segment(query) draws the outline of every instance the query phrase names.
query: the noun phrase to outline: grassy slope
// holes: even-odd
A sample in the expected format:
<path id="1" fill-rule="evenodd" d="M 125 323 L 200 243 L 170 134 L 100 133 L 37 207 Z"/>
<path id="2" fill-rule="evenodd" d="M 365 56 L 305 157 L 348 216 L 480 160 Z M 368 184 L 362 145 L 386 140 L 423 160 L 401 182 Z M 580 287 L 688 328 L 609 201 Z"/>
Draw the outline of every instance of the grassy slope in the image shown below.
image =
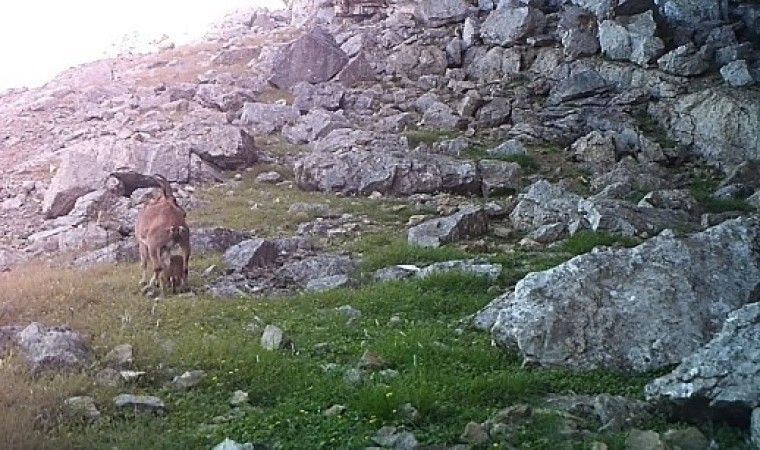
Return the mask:
<path id="1" fill-rule="evenodd" d="M 66 325 L 89 335 L 98 360 L 117 344 L 130 343 L 135 347 L 134 369 L 148 372 L 143 378 L 121 389 L 103 388 L 92 381 L 101 366 L 96 363 L 82 374 L 30 377 L 18 355 L 11 354 L 0 362 L 0 401 L 4 412 L 0 417 L 0 432 L 6 448 L 159 449 L 209 448 L 227 437 L 243 442 L 279 443 L 282 448 L 361 448 L 372 445 L 371 438 L 382 425 L 396 425 L 412 430 L 421 442 L 454 444 L 468 421 L 484 421 L 501 408 L 521 402 L 533 402 L 548 394 L 582 394 L 609 393 L 640 397 L 649 377 L 593 373 L 579 374 L 522 368 L 518 356 L 493 348 L 488 335 L 462 327 L 461 318 L 472 314 L 531 270 L 542 270 L 599 244 L 634 244 L 605 235 L 582 234 L 552 252 L 497 252 L 473 256 L 456 245 L 432 250 L 411 247 L 403 241 L 402 226 L 411 214 L 428 213 L 389 199 L 339 198 L 290 188 L 255 185 L 252 172 L 236 184 L 200 195 L 221 200 L 214 206 L 191 212 L 192 223 L 252 229 L 265 236 L 292 235 L 297 224 L 311 217 L 289 217 L 287 207 L 297 201 L 328 203 L 336 213 L 350 213 L 366 220 L 366 233 L 322 241 L 327 247 L 349 249 L 363 253 L 366 272 L 395 263 L 425 263 L 456 258 L 479 256 L 504 265 L 505 272 L 495 285 L 482 278 L 453 273 L 418 281 L 396 282 L 279 299 L 221 301 L 202 296 L 165 298 L 156 304 L 137 293 L 138 265 L 103 266 L 80 271 L 31 267 L 2 275 L 0 281 L 3 303 L 0 325 L 40 322 L 50 325 Z M 550 415 L 537 418 L 495 446 L 545 449 L 586 448 L 590 442 L 573 444 L 559 433 L 558 419 Z M 114 411 L 111 398 L 122 392 L 155 395 L 166 401 L 168 414 L 159 418 Z M 284 329 L 294 340 L 296 352 L 266 352 L 259 346 L 259 335 L 245 331 L 255 316 Z M 365 349 L 381 355 L 399 375 L 394 378 L 376 374 L 359 387 L 344 380 L 345 372 L 356 365 Z M 61 401 L 73 395 L 92 395 L 98 402 L 104 417 L 90 425 L 64 414 Z M 209 376 L 197 387 L 187 391 L 174 391 L 167 386 L 174 376 L 195 368 L 207 371 Z M 212 263 L 219 263 L 218 254 L 193 258 L 191 278 L 196 287 L 204 282 L 198 274 Z M 248 392 L 252 403 L 237 416 L 229 404 L 230 395 L 237 389 Z M 333 308 L 349 305 L 363 312 L 353 324 Z M 409 402 L 422 413 L 418 420 L 408 420 L 398 411 Z M 623 435 L 595 436 L 615 448 L 623 448 Z M 326 418 L 322 413 L 336 403 L 347 407 L 346 414 Z M 394 314 L 403 318 L 397 326 L 387 324 Z M 324 371 L 324 364 L 337 364 L 336 371 Z"/>

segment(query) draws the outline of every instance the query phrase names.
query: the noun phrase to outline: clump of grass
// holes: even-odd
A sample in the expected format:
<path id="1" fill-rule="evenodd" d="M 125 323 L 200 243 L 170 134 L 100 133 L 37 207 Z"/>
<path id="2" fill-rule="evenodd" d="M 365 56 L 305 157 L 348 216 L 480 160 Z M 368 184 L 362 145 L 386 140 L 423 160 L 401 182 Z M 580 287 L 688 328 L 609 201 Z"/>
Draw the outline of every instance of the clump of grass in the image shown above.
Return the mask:
<path id="1" fill-rule="evenodd" d="M 660 122 L 645 110 L 641 110 L 635 117 L 638 127 L 643 133 L 651 138 L 663 148 L 677 148 L 678 144 L 676 141 L 669 137 L 666 130 L 662 126 Z"/>
<path id="2" fill-rule="evenodd" d="M 616 235 L 608 233 L 598 233 L 584 230 L 575 234 L 561 243 L 560 248 L 563 251 L 574 255 L 578 255 L 590 252 L 594 248 L 598 246 L 612 246 L 614 245 L 626 247 L 633 247 L 641 243 L 636 239 L 631 237 Z"/>
<path id="3" fill-rule="evenodd" d="M 509 155 L 489 154 L 486 147 L 475 147 L 464 151 L 464 157 L 477 161 L 484 159 L 499 160 L 499 161 L 514 162 L 520 165 L 521 168 L 528 174 L 533 174 L 538 172 L 540 168 L 540 164 L 534 156 L 526 154 L 513 154 Z"/>
<path id="4" fill-rule="evenodd" d="M 425 144 L 431 146 L 439 141 L 455 137 L 459 133 L 450 131 L 422 130 L 407 130 L 401 133 L 401 135 L 406 138 L 410 148 L 415 148 L 421 144 Z"/>
<path id="5" fill-rule="evenodd" d="M 466 252 L 458 248 L 447 246 L 436 248 L 425 247 L 410 245 L 403 237 L 387 235 L 375 235 L 365 237 L 354 245 L 353 249 L 363 255 L 362 259 L 363 271 L 370 272 L 382 268 L 400 264 L 419 264 L 424 265 L 436 262 L 472 258 Z"/>
<path id="6" fill-rule="evenodd" d="M 138 293 L 139 265 L 129 264 L 74 270 L 35 266 L 0 275 L 0 289 L 5 295 L 0 324 L 23 324 L 36 320 L 51 325 L 66 325 L 89 336 L 97 360 L 80 374 L 31 377 L 19 356 L 0 356 L 0 377 L 3 381 L 0 403 L 6 408 L 0 418 L 0 431 L 6 444 L 19 449 L 73 448 L 166 449 L 210 448 L 227 438 L 285 449 L 369 448 L 378 429 L 387 425 L 412 429 L 422 445 L 455 445 L 466 423 L 485 421 L 501 408 L 519 403 L 539 404 L 547 394 L 616 394 L 639 398 L 653 374 L 574 373 L 566 371 L 523 368 L 520 355 L 493 347 L 490 334 L 471 331 L 461 321 L 493 300 L 493 282 L 484 276 L 453 272 L 417 279 L 260 300 L 219 300 L 202 293 L 189 297 L 167 297 L 156 303 Z M 338 212 L 355 212 L 387 228 L 347 243 L 347 247 L 363 254 L 365 271 L 402 263 L 424 264 L 474 256 L 456 247 L 424 248 L 409 245 L 394 227 L 398 204 L 389 199 L 337 198 L 320 193 L 305 193 L 282 186 L 260 186 L 253 182 L 254 173 L 246 173 L 241 181 L 200 196 L 215 201 L 206 208 L 190 212 L 194 220 L 246 229 L 259 228 L 264 236 L 289 231 L 288 206 L 295 201 L 327 203 Z M 572 442 L 562 434 L 562 417 L 542 413 L 496 441 L 496 446 L 553 449 L 587 447 L 593 438 L 620 449 L 620 435 L 599 435 Z M 92 383 L 101 365 L 98 361 L 112 348 L 128 342 L 136 349 L 132 369 L 146 371 L 143 377 L 117 390 Z M 529 271 L 542 270 L 566 260 L 573 251 L 480 255 L 504 266 L 503 284 L 513 283 Z M 167 405 L 167 415 L 154 417 L 114 410 L 113 397 L 122 392 L 159 396 Z M 94 396 L 104 417 L 92 423 L 71 419 L 59 413 L 62 400 L 73 395 Z M 260 344 L 260 333 L 248 331 L 254 317 L 283 329 L 295 345 L 287 351 L 265 351 Z M 395 373 L 367 372 L 356 386 L 345 379 L 367 349 L 383 357 Z M 192 390 L 175 390 L 168 386 L 174 376 L 195 368 L 207 371 L 207 377 Z M 191 275 L 220 260 L 219 255 L 210 254 L 191 259 Z M 250 403 L 234 410 L 228 401 L 235 389 L 249 393 Z M 349 304 L 362 314 L 350 321 L 336 308 Z M 326 418 L 324 411 L 337 404 L 346 406 L 346 413 Z M 420 415 L 413 419 L 400 412 L 409 403 Z M 594 245 L 609 242 L 592 235 Z M 252 210 L 251 201 L 261 206 Z"/>
<path id="7" fill-rule="evenodd" d="M 539 165 L 536 159 L 530 155 L 512 155 L 498 156 L 498 155 L 493 158 L 497 159 L 510 162 L 515 162 L 521 166 L 521 167 L 526 173 L 531 174 L 536 173 L 539 169 Z"/>
<path id="8" fill-rule="evenodd" d="M 688 188 L 693 197 L 696 199 L 706 212 L 712 213 L 735 212 L 750 212 L 755 209 L 744 199 L 736 198 L 718 198 L 712 195 L 719 186 L 719 178 L 717 174 L 709 172 L 691 178 L 688 182 Z"/>

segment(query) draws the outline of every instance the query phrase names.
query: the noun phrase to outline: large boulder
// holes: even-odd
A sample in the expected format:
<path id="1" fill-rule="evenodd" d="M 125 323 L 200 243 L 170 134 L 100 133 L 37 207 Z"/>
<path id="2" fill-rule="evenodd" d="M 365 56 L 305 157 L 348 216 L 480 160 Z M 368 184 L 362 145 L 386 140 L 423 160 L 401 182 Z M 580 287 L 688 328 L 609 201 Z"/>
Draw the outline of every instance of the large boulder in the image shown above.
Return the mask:
<path id="1" fill-rule="evenodd" d="M 85 368 L 91 360 L 92 352 L 86 340 L 79 334 L 65 327 L 47 327 L 35 322 L 26 327 L 16 335 L 16 342 L 34 374 L 43 371 L 75 371 Z"/>
<path id="2" fill-rule="evenodd" d="M 342 70 L 349 60 L 345 52 L 338 46 L 330 33 L 320 28 L 314 28 L 309 32 L 290 43 L 278 49 L 277 54 L 274 58 L 272 75 L 268 82 L 281 89 L 289 89 L 298 83 L 305 81 L 313 84 L 327 81 L 331 79 Z"/>
<path id="3" fill-rule="evenodd" d="M 658 61 L 658 67 L 662 70 L 669 73 L 680 76 L 697 76 L 706 72 L 710 68 L 709 61 L 709 53 L 706 47 L 699 49 L 692 43 L 690 42 L 672 50 L 661 57 Z"/>
<path id="4" fill-rule="evenodd" d="M 286 3 L 289 7 L 291 17 L 290 24 L 295 27 L 301 27 L 311 23 L 316 23 L 325 24 L 331 22 L 335 15 L 333 0 L 291 0 Z"/>
<path id="5" fill-rule="evenodd" d="M 53 218 L 68 214 L 73 208 L 78 198 L 101 187 L 110 173 L 119 169 L 128 168 L 139 173 L 151 174 L 160 173 L 171 181 L 185 181 L 189 180 L 190 143 L 180 141 L 144 142 L 128 139 L 124 140 L 111 136 L 84 141 L 65 149 L 61 157 L 61 162 L 43 198 L 42 211 L 46 218 Z"/>
<path id="6" fill-rule="evenodd" d="M 202 178 L 199 172 L 203 171 L 228 170 L 236 170 L 250 167 L 259 161 L 260 153 L 253 136 L 239 127 L 225 124 L 221 125 L 209 125 L 201 123 L 194 123 L 183 127 L 184 129 L 176 134 L 177 142 L 189 145 L 191 153 L 199 158 L 204 169 L 193 169 L 189 175 L 192 179 Z M 193 158 L 189 158 L 192 163 Z"/>
<path id="7" fill-rule="evenodd" d="M 615 20 L 604 20 L 599 27 L 599 39 L 603 54 L 610 59 L 617 60 L 631 61 L 642 66 L 646 66 L 662 54 L 665 48 L 663 41 L 655 35 L 656 31 L 656 25 L 652 12 L 648 11 L 631 17 L 626 17 Z"/>
<path id="8" fill-rule="evenodd" d="M 646 386 L 646 395 L 648 400 L 654 400 L 672 404 L 683 413 L 693 416 L 704 412 L 704 406 L 717 410 L 722 417 L 730 417 L 748 423 L 752 410 L 760 406 L 760 303 L 752 303 L 732 312 L 725 321 L 720 332 L 705 346 L 683 360 L 679 366 L 671 373 L 655 380 Z M 760 300 L 756 294 L 754 301 Z"/>
<path id="9" fill-rule="evenodd" d="M 474 320 L 479 327 L 490 329 L 497 343 L 511 347 L 516 344 L 525 359 L 547 367 L 560 367 L 575 370 L 649 371 L 679 362 L 712 339 L 730 312 L 756 299 L 760 275 L 760 217 L 734 219 L 686 238 L 678 238 L 668 231 L 632 249 L 605 249 L 578 256 L 561 265 L 543 272 L 531 273 L 518 283 L 513 291 L 497 299 Z"/>
<path id="10" fill-rule="evenodd" d="M 538 34 L 542 31 L 546 23 L 546 19 L 543 13 L 538 9 L 530 7 L 510 7 L 507 2 L 503 2 L 498 9 L 491 12 L 483 23 L 480 30 L 481 37 L 484 43 L 488 45 L 496 45 L 508 47 L 516 44 L 533 33 Z"/>
<path id="11" fill-rule="evenodd" d="M 673 25 L 684 25 L 696 27 L 705 22 L 721 20 L 722 18 L 720 2 L 713 0 L 655 0 L 660 12 L 667 22 Z"/>
<path id="12" fill-rule="evenodd" d="M 477 170 L 475 163 L 417 151 L 404 156 L 382 151 L 327 152 L 323 151 L 310 152 L 295 163 L 295 178 L 300 188 L 311 191 L 334 192 L 367 195 L 376 191 L 384 194 L 399 195 L 409 195 L 415 193 L 431 193 L 443 191 L 457 193 L 478 193 L 480 186 Z"/>
<path id="13" fill-rule="evenodd" d="M 518 73 L 522 68 L 522 56 L 519 48 L 504 48 L 499 46 L 495 46 L 489 49 L 481 46 L 475 46 L 465 52 L 464 63 L 464 68 L 469 78 L 487 82 L 494 82 L 502 79 L 508 75 Z"/>
<path id="14" fill-rule="evenodd" d="M 760 129 L 757 125 L 760 121 L 760 97 L 750 90 L 746 91 L 726 88 L 711 88 L 683 96 L 657 111 L 657 115 L 669 131 L 672 137 L 683 144 L 691 147 L 693 151 L 710 162 L 727 171 L 732 167 L 744 161 L 752 159 L 760 159 Z"/>
<path id="15" fill-rule="evenodd" d="M 611 17 L 628 16 L 638 14 L 654 8 L 654 0 L 571 0 L 570 3 L 577 5 L 593 13 L 600 20 L 606 19 Z"/>
<path id="16" fill-rule="evenodd" d="M 439 247 L 442 245 L 460 240 L 464 238 L 478 236 L 484 234 L 488 229 L 488 221 L 487 216 L 483 208 L 477 207 L 467 207 L 452 215 L 445 217 L 433 219 L 422 223 L 411 228 L 408 233 L 408 242 L 413 245 L 428 247 Z"/>
<path id="17" fill-rule="evenodd" d="M 467 15 L 468 7 L 464 0 L 422 0 L 418 7 L 418 15 L 421 22 L 428 26 L 437 27 L 453 23 L 462 22 Z"/>
<path id="18" fill-rule="evenodd" d="M 589 56 L 595 54 L 599 49 L 599 41 L 597 37 L 597 23 L 596 18 L 583 9 L 578 7 L 569 6 L 560 11 L 560 19 L 558 27 L 558 31 L 564 50 L 564 54 L 569 57 L 576 58 L 582 56 Z"/>
<path id="19" fill-rule="evenodd" d="M 286 125 L 294 123 L 300 116 L 299 110 L 296 106 L 281 104 L 274 104 L 255 102 L 246 102 L 242 108 L 240 122 L 248 130 L 254 134 L 269 134 L 280 130 Z"/>
<path id="20" fill-rule="evenodd" d="M 415 80 L 424 75 L 443 75 L 448 65 L 447 55 L 445 51 L 435 46 L 429 45 L 401 44 L 389 55 L 385 69 L 388 74 L 400 76 Z"/>

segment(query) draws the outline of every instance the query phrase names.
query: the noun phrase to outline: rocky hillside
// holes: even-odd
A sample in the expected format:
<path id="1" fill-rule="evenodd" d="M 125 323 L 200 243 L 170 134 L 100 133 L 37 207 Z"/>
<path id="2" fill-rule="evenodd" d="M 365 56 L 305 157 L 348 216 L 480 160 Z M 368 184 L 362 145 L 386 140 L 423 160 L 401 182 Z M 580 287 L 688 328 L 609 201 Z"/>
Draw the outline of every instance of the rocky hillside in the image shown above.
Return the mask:
<path id="1" fill-rule="evenodd" d="M 263 164 L 279 169 L 261 174 L 260 183 L 281 183 L 284 172 L 298 189 L 348 197 L 395 198 L 436 211 L 439 217 L 414 217 L 407 225 L 410 244 L 435 247 L 468 239 L 470 245 L 530 249 L 550 248 L 583 233 L 608 234 L 643 244 L 631 249 L 605 249 L 581 255 L 549 271 L 531 274 L 472 319 L 502 347 L 517 348 L 527 363 L 575 370 L 650 371 L 681 363 L 674 373 L 651 383 L 646 393 L 652 401 L 709 405 L 747 424 L 753 416 L 760 423 L 760 365 L 746 354 L 756 354 L 760 267 L 760 88 L 760 3 L 729 0 L 479 0 L 366 1 L 292 0 L 289 11 L 254 11 L 233 16 L 197 44 L 175 47 L 166 42 L 156 54 L 129 55 L 72 68 L 39 89 L 7 91 L 0 98 L 0 200 L 0 267 L 9 272 L 24 261 L 65 256 L 76 265 L 137 261 L 131 235 L 137 210 L 152 188 L 139 174 L 161 173 L 175 184 L 180 199 L 190 212 L 202 201 L 195 192 Z M 216 296 L 330 288 L 347 284 L 357 262 L 353 255 L 324 255 L 310 246 L 309 237 L 351 232 L 354 222 L 294 204 L 325 220 L 304 223 L 296 236 L 264 241 L 224 223 L 194 228 L 194 249 L 221 251 L 231 272 L 206 286 Z M 377 277 L 413 276 L 398 267 Z"/>

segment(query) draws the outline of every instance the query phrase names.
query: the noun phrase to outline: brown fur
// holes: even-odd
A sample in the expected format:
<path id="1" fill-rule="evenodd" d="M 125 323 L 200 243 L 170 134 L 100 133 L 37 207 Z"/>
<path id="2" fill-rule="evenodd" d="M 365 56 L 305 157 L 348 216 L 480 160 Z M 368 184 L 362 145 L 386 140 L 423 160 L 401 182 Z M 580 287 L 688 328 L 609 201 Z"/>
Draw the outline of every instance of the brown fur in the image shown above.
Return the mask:
<path id="1" fill-rule="evenodd" d="M 185 287 L 187 280 L 187 275 L 184 264 L 184 259 L 182 255 L 172 255 L 171 254 L 167 264 L 165 261 L 166 266 L 160 275 L 160 288 L 165 292 L 168 287 L 171 287 L 172 293 L 177 293 L 177 289 L 181 289 Z"/>
<path id="2" fill-rule="evenodd" d="M 161 192 L 158 197 L 147 204 L 139 211 L 135 227 L 135 235 L 139 248 L 142 270 L 141 285 L 146 284 L 148 260 L 153 264 L 153 275 L 145 288 L 158 284 L 165 263 L 174 248 L 179 248 L 182 254 L 184 275 L 187 279 L 189 259 L 191 254 L 190 239 L 190 233 L 185 218 L 185 212 L 177 203 L 170 185 L 164 177 L 159 175 L 153 175 L 154 178 L 161 188 Z"/>

